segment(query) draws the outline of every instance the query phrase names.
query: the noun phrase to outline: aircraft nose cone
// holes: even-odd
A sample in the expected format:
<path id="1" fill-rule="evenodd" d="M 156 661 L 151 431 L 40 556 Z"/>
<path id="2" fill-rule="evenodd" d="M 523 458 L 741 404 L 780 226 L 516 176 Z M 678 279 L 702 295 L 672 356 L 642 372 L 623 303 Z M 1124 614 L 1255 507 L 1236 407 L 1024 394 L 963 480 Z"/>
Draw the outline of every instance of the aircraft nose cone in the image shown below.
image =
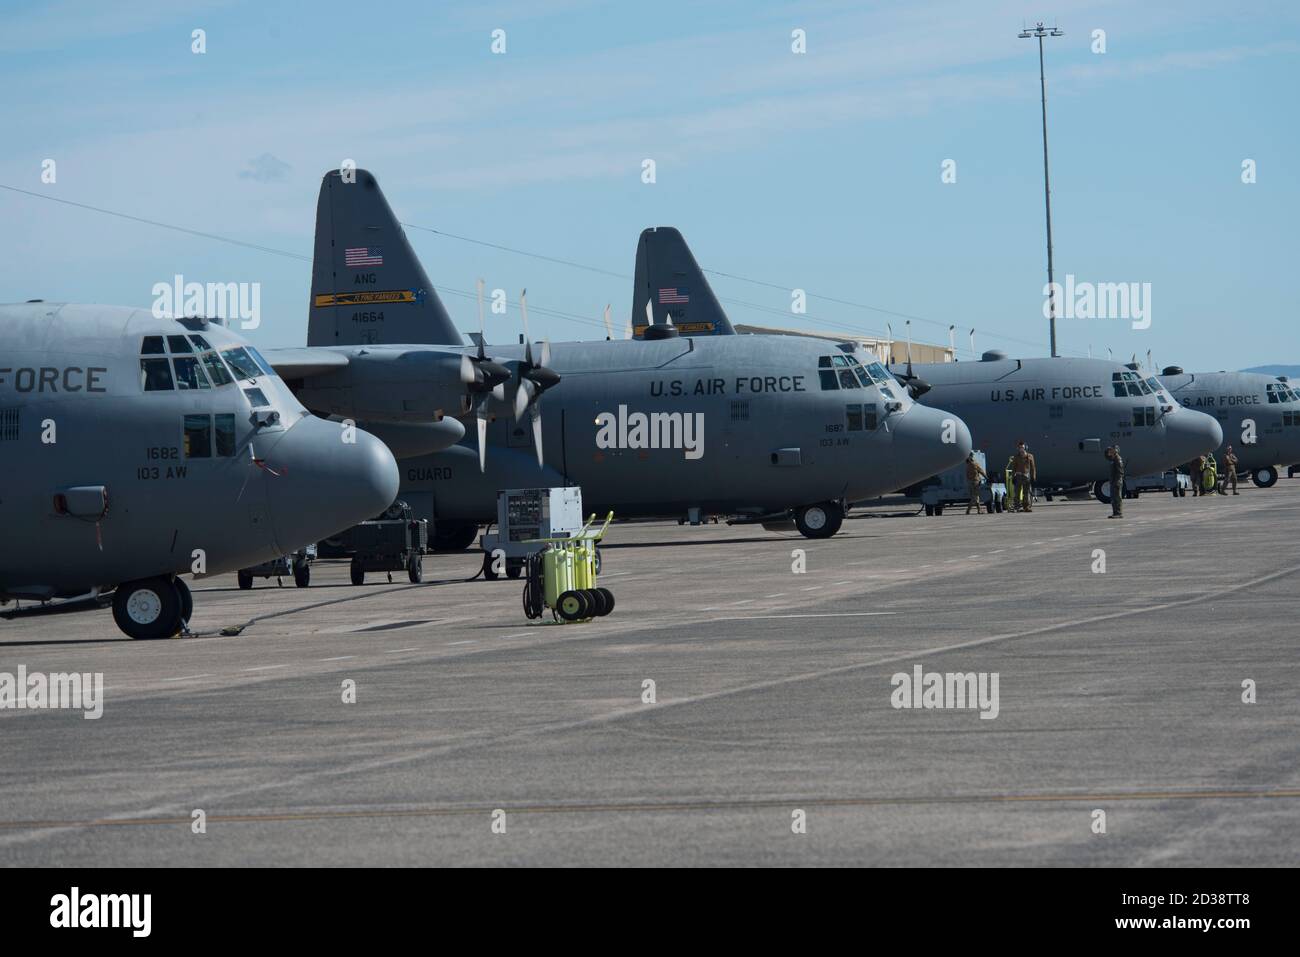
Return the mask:
<path id="1" fill-rule="evenodd" d="M 393 455 L 379 439 L 359 429 L 345 432 L 341 424 L 309 416 L 291 426 L 266 455 L 268 466 L 280 474 L 266 476 L 271 518 L 279 546 L 287 552 L 320 540 L 383 512 L 396 498 L 399 486 L 399 471 Z"/>
<path id="2" fill-rule="evenodd" d="M 1201 455 L 1218 449 L 1223 444 L 1223 432 L 1220 424 L 1214 417 L 1188 409 L 1182 409 L 1166 417 L 1166 447 L 1170 460 L 1165 467 L 1170 468 L 1183 464 Z"/>
<path id="3" fill-rule="evenodd" d="M 953 467 L 963 461 L 972 449 L 972 439 L 968 427 L 957 415 L 941 410 L 914 404 L 907 412 L 890 422 L 893 433 L 893 465 L 898 489 Z"/>

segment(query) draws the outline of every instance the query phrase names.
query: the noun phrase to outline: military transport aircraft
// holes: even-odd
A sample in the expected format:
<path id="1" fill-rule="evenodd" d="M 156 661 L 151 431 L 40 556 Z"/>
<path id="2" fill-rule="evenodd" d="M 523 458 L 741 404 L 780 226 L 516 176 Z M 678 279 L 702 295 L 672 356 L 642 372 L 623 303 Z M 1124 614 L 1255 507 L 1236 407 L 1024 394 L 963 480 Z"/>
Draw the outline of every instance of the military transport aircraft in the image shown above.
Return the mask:
<path id="1" fill-rule="evenodd" d="M 449 420 L 474 420 L 476 435 L 438 454 L 408 457 L 409 448 L 393 448 L 401 461 L 403 497 L 419 515 L 435 518 L 435 544 L 460 549 L 473 542 L 478 525 L 494 521 L 497 489 L 580 484 L 587 507 L 624 516 L 675 516 L 696 521 L 715 514 L 769 522 L 791 518 L 807 537 L 828 537 L 840 528 L 845 501 L 874 497 L 959 463 L 971 448 L 966 426 L 950 413 L 917 406 L 886 370 L 824 342 L 795 337 L 684 336 L 674 323 L 686 317 L 710 334 L 731 330 L 674 229 L 638 245 L 649 259 L 637 267 L 646 291 L 635 299 L 647 316 L 639 339 L 533 345 L 527 334 L 526 299 L 521 296 L 524 344 L 465 347 L 372 174 L 357 170 L 325 174 L 318 203 L 308 348 L 266 353 L 306 406 L 322 415 L 447 429 Z"/>
<path id="2" fill-rule="evenodd" d="M 1238 471 L 1250 471 L 1253 483 L 1263 489 L 1274 485 L 1278 477 L 1278 466 L 1300 462 L 1300 397 L 1288 382 L 1269 375 L 1243 372 L 1185 373 L 1178 366 L 1164 368 L 1159 379 L 1182 407 L 1214 416 L 1222 428 L 1224 445 L 1231 444 L 1238 459 Z M 1223 445 L 1215 445 L 1214 452 L 1221 453 Z"/>
<path id="3" fill-rule="evenodd" d="M 1104 458 L 1105 447 L 1118 443 L 1129 475 L 1143 475 L 1175 468 L 1219 445 L 1223 437 L 1219 423 L 1209 416 L 1179 406 L 1158 383 L 1129 366 L 1100 359 L 1074 358 L 1011 359 L 997 350 L 985 352 L 979 362 L 896 364 L 891 368 L 903 379 L 918 378 L 929 387 L 919 401 L 953 410 L 968 423 L 976 447 L 985 450 L 990 466 L 1001 468 L 1022 438 L 1036 458 L 1037 486 L 1049 489 L 1091 484 L 1096 498 L 1108 502 L 1109 461 Z"/>
<path id="4" fill-rule="evenodd" d="M 5 547 L 0 550 L 0 603 L 24 599 L 39 601 L 113 593 L 113 619 L 130 638 L 168 638 L 186 627 L 192 611 L 191 592 L 179 574 L 213 575 L 281 556 L 374 515 L 392 503 L 398 488 L 397 463 L 379 439 L 308 414 L 253 347 L 221 325 L 201 319 L 156 318 L 146 309 L 37 302 L 0 306 L 0 523 Z"/>

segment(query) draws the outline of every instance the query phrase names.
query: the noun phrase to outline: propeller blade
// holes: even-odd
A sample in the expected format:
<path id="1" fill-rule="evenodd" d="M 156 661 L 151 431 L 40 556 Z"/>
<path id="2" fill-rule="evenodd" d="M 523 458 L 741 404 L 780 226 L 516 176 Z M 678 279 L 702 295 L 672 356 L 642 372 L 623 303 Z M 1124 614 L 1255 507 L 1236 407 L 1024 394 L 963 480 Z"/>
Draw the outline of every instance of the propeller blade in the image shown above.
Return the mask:
<path id="1" fill-rule="evenodd" d="M 611 304 L 607 304 L 604 311 L 604 323 L 607 333 L 607 340 L 612 340 L 613 336 L 611 322 Z"/>
<path id="2" fill-rule="evenodd" d="M 479 460 L 481 473 L 485 472 L 486 446 L 487 429 L 488 423 L 484 409 L 480 407 L 476 417 Z"/>
<path id="3" fill-rule="evenodd" d="M 540 407 L 534 406 L 532 412 L 532 429 L 535 448 L 539 467 L 544 467 L 544 462 L 542 431 L 542 423 Z"/>
<path id="4" fill-rule="evenodd" d="M 531 380 L 522 377 L 516 390 L 514 402 L 514 417 L 516 422 L 520 420 L 528 406 L 536 394 L 536 387 Z"/>
<path id="5" fill-rule="evenodd" d="M 551 355 L 549 339 L 544 339 L 542 342 L 541 359 L 540 365 L 543 367 L 549 367 Z"/>
<path id="6" fill-rule="evenodd" d="M 654 314 L 651 299 L 647 298 L 646 307 L 645 309 L 648 325 L 654 325 Z"/>
<path id="7" fill-rule="evenodd" d="M 468 385 L 476 384 L 479 380 L 476 367 L 468 354 L 462 354 L 460 366 L 460 378 L 463 384 Z"/>
<path id="8" fill-rule="evenodd" d="M 478 355 L 480 360 L 485 357 L 484 346 L 485 335 L 484 314 L 484 291 L 485 283 L 483 279 L 479 278 L 476 282 L 477 299 L 480 340 L 478 350 Z"/>
<path id="9" fill-rule="evenodd" d="M 520 299 L 520 307 L 524 332 L 525 348 L 525 359 L 530 367 L 534 364 L 533 360 L 531 340 L 528 327 L 526 304 L 526 288 L 521 292 Z"/>
<path id="10" fill-rule="evenodd" d="M 490 393 L 492 397 L 502 402 L 505 401 L 505 383 L 498 383 L 493 388 Z"/>
<path id="11" fill-rule="evenodd" d="M 910 329 L 910 319 L 905 322 L 907 337 L 907 373 L 909 379 L 913 378 L 912 353 L 911 354 L 912 341 Z"/>

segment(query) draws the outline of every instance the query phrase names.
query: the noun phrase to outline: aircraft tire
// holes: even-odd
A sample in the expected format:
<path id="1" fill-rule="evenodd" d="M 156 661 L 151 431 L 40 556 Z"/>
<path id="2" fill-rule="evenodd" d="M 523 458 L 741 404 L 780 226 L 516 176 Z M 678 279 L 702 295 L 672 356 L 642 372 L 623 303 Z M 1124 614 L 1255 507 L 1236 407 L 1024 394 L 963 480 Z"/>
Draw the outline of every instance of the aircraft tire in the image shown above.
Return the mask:
<path id="1" fill-rule="evenodd" d="M 506 564 L 506 577 L 512 580 L 516 580 L 520 578 L 523 568 L 522 564 L 508 560 Z"/>
<path id="2" fill-rule="evenodd" d="M 422 557 L 417 551 L 410 556 L 408 563 L 408 578 L 412 584 L 419 584 L 423 581 Z"/>
<path id="3" fill-rule="evenodd" d="M 242 590 L 250 590 L 253 586 L 253 577 L 251 573 L 240 570 L 237 574 L 238 587 Z"/>
<path id="4" fill-rule="evenodd" d="M 435 528 L 430 545 L 434 551 L 442 552 L 451 551 L 462 551 L 470 547 L 476 539 L 478 534 L 478 525 L 471 523 L 444 523 L 440 525 L 435 520 Z"/>
<path id="5" fill-rule="evenodd" d="M 309 587 L 311 575 L 310 564 L 304 562 L 294 565 L 293 572 L 293 576 L 296 587 L 303 588 Z"/>
<path id="6" fill-rule="evenodd" d="M 494 560 L 491 552 L 484 552 L 482 566 L 483 573 L 485 580 L 494 580 L 499 577 L 494 567 Z"/>
<path id="7" fill-rule="evenodd" d="M 590 605 L 591 615 L 594 617 L 602 617 L 608 613 L 605 597 L 598 589 L 586 589 L 585 593 Z"/>
<path id="8" fill-rule="evenodd" d="M 934 516 L 934 506 L 930 505 L 924 505 L 924 512 L 925 516 L 930 517 Z"/>
<path id="9" fill-rule="evenodd" d="M 358 560 L 354 557 L 350 564 L 350 577 L 351 583 L 355 586 L 360 586 L 364 584 L 365 577 L 365 573 Z"/>
<path id="10" fill-rule="evenodd" d="M 834 502 L 824 502 L 797 509 L 795 513 L 796 526 L 803 536 L 812 539 L 830 538 L 841 528 L 844 513 L 841 506 Z"/>
<path id="11" fill-rule="evenodd" d="M 1272 466 L 1268 466 L 1260 469 L 1252 470 L 1251 477 L 1253 484 L 1260 488 L 1269 488 L 1276 484 L 1278 477 L 1277 469 Z"/>
<path id="12" fill-rule="evenodd" d="M 1094 482 L 1092 491 L 1095 498 L 1102 504 L 1110 504 L 1111 498 L 1108 490 L 1109 482 L 1099 480 Z"/>
<path id="13" fill-rule="evenodd" d="M 173 581 L 179 596 L 181 603 L 181 618 L 183 624 L 188 624 L 193 614 L 193 610 L 194 606 L 192 593 L 186 582 L 178 576 Z"/>
<path id="14" fill-rule="evenodd" d="M 113 608 L 114 620 L 121 631 L 136 640 L 154 640 L 172 637 L 179 632 L 182 620 L 182 601 L 180 592 L 171 579 L 162 576 L 120 584 L 114 593 Z"/>
<path id="15" fill-rule="evenodd" d="M 797 530 L 806 538 L 814 539 L 829 538 L 839 529 L 843 519 L 843 510 L 837 503 L 824 502 L 798 508 L 794 512 L 794 518 Z"/>

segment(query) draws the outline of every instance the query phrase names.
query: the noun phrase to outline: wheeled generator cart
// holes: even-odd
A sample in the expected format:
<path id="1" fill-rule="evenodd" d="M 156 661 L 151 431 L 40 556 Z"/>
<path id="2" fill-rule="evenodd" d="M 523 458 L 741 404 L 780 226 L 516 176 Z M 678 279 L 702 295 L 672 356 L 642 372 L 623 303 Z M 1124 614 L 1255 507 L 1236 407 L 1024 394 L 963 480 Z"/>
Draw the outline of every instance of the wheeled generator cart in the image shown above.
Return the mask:
<path id="1" fill-rule="evenodd" d="M 551 610 L 553 617 L 566 623 L 585 621 L 611 614 L 615 604 L 614 595 L 609 589 L 597 586 L 597 545 L 603 538 L 613 518 L 611 510 L 598 530 L 592 528 L 597 517 L 593 514 L 577 535 L 570 537 L 535 540 L 544 548 L 529 555 L 526 561 L 523 606 L 526 618 L 540 619 L 546 609 Z"/>

